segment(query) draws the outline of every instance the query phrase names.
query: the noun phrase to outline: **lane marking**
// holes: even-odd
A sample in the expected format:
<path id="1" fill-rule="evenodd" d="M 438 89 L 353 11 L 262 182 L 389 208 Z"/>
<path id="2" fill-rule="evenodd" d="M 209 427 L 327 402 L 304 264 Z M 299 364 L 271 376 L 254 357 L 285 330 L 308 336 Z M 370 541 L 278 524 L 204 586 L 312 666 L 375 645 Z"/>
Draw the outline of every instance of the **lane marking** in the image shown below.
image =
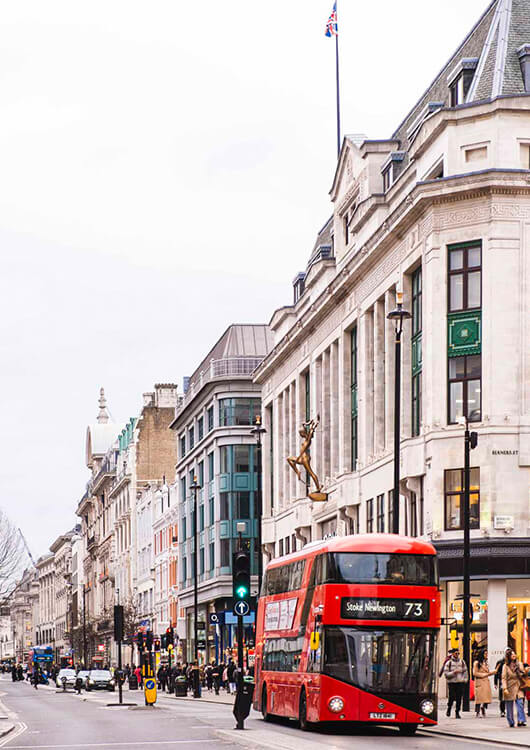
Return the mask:
<path id="1" fill-rule="evenodd" d="M 22 722 L 18 722 L 17 728 L 4 737 L 0 742 L 0 747 L 7 745 L 7 743 L 12 741 L 25 732 L 28 728 L 26 724 Z"/>
<path id="2" fill-rule="evenodd" d="M 206 738 L 202 739 L 170 740 L 157 741 L 129 742 L 106 743 L 78 744 L 42 745 L 29 745 L 31 746 L 16 745 L 10 746 L 15 750 L 41 750 L 63 748 L 88 748 L 97 747 L 102 748 L 125 747 L 132 747 L 136 746 L 141 747 L 154 746 L 196 744 L 206 742 L 210 743 L 221 744 L 221 740 Z"/>

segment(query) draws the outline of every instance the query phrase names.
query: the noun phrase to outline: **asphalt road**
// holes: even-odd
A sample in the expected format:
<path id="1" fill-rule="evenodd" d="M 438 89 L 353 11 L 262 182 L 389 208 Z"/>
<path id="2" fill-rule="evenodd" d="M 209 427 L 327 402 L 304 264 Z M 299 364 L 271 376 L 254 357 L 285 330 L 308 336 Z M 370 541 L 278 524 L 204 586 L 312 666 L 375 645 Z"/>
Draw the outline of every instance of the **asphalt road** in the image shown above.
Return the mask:
<path id="1" fill-rule="evenodd" d="M 125 693 L 125 700 L 138 701 L 138 708 L 108 708 L 106 704 L 117 700 L 117 694 L 91 693 L 80 698 L 72 693 L 64 694 L 48 688 L 36 691 L 26 683 L 14 683 L 4 678 L 0 682 L 0 699 L 18 728 L 0 743 L 10 750 L 87 750 L 93 748 L 99 750 L 193 750 L 197 748 L 226 749 L 241 748 L 241 742 L 254 749 L 277 747 L 286 750 L 313 750 L 317 748 L 372 750 L 376 747 L 392 750 L 445 750 L 449 744 L 452 750 L 488 749 L 511 746 L 439 736 L 401 737 L 394 729 L 374 728 L 361 730 L 344 727 L 340 734 L 330 730 L 302 733 L 292 723 L 279 721 L 269 724 L 264 723 L 258 714 L 253 714 L 246 722 L 247 731 L 232 734 L 234 723 L 230 706 L 197 701 L 180 701 L 165 695 L 161 696 L 156 708 L 150 709 L 141 705 L 143 697 L 141 692 Z M 216 735 L 216 730 L 224 730 L 222 737 Z"/>

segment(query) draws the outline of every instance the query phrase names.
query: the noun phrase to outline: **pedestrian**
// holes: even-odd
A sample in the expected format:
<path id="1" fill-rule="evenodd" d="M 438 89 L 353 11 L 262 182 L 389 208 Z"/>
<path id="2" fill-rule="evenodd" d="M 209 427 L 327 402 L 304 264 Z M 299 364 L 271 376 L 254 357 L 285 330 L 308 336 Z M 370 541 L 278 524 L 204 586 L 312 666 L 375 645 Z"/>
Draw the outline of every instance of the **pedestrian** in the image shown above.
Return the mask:
<path id="1" fill-rule="evenodd" d="M 229 686 L 229 693 L 233 695 L 236 691 L 236 666 L 233 660 L 231 658 L 227 667 L 227 678 Z"/>
<path id="2" fill-rule="evenodd" d="M 494 684 L 498 691 L 499 701 L 500 714 L 501 718 L 505 716 L 505 703 L 503 695 L 502 684 L 502 671 L 505 661 L 505 656 L 504 656 L 496 662 L 495 669 Z M 511 649 L 506 649 L 505 653 L 508 651 Z"/>
<path id="3" fill-rule="evenodd" d="M 36 663 L 33 669 L 32 681 L 35 689 L 36 689 L 37 691 L 40 678 L 40 671 L 39 667 Z"/>
<path id="4" fill-rule="evenodd" d="M 449 695 L 448 706 L 446 715 L 450 717 L 453 704 L 455 704 L 455 718 L 460 719 L 460 712 L 465 688 L 469 681 L 468 669 L 465 663 L 460 657 L 458 648 L 451 649 L 451 657 L 447 662 L 444 668 L 444 675 L 447 682 Z"/>
<path id="5" fill-rule="evenodd" d="M 24 674 L 22 664 L 19 664 L 17 667 L 17 675 L 18 681 L 23 681 L 24 679 Z"/>
<path id="6" fill-rule="evenodd" d="M 213 687 L 216 695 L 219 695 L 222 673 L 221 666 L 214 662 L 212 668 Z"/>
<path id="7" fill-rule="evenodd" d="M 205 675 L 206 685 L 208 692 L 212 693 L 213 683 L 213 667 L 214 661 L 210 664 L 206 665 L 205 670 Z"/>
<path id="8" fill-rule="evenodd" d="M 12 681 L 15 682 L 17 681 L 17 668 L 14 663 L 11 669 L 11 671 Z"/>
<path id="9" fill-rule="evenodd" d="M 138 666 L 134 671 L 135 674 L 137 679 L 138 687 L 141 688 L 142 686 L 142 675 L 140 666 Z"/>
<path id="10" fill-rule="evenodd" d="M 523 668 L 524 666 L 525 674 L 526 674 L 524 691 L 527 704 L 527 714 L 530 718 L 530 666 L 528 663 L 524 663 Z"/>
<path id="11" fill-rule="evenodd" d="M 477 719 L 481 714 L 482 718 L 486 716 L 486 709 L 492 700 L 492 695 L 489 677 L 495 675 L 495 670 L 490 670 L 487 658 L 488 656 L 486 651 L 479 651 L 476 655 L 476 660 L 473 665 L 473 675 L 475 682 L 475 712 Z"/>
<path id="12" fill-rule="evenodd" d="M 508 724 L 512 729 L 515 725 L 514 710 L 514 703 L 517 711 L 517 727 L 526 727 L 524 708 L 524 694 L 523 687 L 525 676 L 523 665 L 517 660 L 517 656 L 510 648 L 506 653 L 504 666 L 502 672 L 502 681 L 503 695 L 506 707 L 506 716 Z"/>

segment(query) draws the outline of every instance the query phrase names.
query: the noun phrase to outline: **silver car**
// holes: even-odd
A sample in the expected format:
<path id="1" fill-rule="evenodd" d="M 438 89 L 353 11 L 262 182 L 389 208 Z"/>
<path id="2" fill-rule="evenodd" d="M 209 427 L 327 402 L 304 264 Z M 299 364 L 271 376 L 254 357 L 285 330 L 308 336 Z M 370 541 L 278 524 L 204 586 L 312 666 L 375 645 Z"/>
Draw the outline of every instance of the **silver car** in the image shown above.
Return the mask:
<path id="1" fill-rule="evenodd" d="M 76 674 L 76 670 L 69 668 L 62 668 L 58 673 L 56 677 L 56 684 L 58 688 L 63 688 L 64 686 L 73 688 L 75 686 Z"/>

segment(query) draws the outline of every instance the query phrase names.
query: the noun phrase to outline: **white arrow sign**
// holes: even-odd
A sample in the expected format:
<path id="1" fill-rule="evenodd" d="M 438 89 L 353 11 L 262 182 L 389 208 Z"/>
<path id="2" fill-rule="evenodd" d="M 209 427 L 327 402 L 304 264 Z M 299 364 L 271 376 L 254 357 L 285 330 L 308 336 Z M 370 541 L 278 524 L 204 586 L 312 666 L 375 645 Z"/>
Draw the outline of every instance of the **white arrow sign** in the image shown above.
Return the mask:
<path id="1" fill-rule="evenodd" d="M 245 601 L 237 601 L 234 606 L 234 611 L 236 615 L 243 617 L 248 615 L 250 611 L 250 605 Z"/>

